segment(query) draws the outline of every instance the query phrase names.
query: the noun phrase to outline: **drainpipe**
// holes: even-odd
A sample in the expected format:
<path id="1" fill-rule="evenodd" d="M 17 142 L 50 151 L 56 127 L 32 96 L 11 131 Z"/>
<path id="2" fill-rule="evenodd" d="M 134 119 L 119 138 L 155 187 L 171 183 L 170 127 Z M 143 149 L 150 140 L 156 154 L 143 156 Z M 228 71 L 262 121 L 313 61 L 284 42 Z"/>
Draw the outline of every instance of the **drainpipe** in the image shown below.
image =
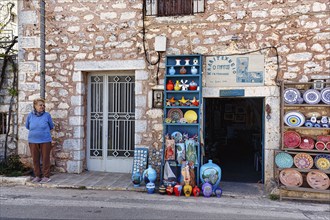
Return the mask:
<path id="1" fill-rule="evenodd" d="M 44 0 L 40 0 L 40 57 L 40 97 L 44 99 L 45 99 L 45 4 Z"/>

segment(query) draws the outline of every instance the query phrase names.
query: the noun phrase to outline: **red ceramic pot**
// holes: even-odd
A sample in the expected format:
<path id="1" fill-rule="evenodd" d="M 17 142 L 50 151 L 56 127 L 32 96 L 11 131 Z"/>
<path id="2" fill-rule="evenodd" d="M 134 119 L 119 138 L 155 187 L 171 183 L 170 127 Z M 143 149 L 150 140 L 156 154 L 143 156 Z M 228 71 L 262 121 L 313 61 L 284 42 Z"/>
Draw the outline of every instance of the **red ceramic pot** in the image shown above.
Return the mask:
<path id="1" fill-rule="evenodd" d="M 200 194 L 200 190 L 198 186 L 197 185 L 193 188 L 192 192 L 195 197 L 198 197 Z"/>
<path id="2" fill-rule="evenodd" d="M 175 195 L 178 196 L 180 196 L 182 190 L 182 186 L 179 184 L 178 184 L 174 186 L 174 190 L 173 190 Z"/>
<path id="3" fill-rule="evenodd" d="M 166 89 L 169 90 L 173 90 L 174 88 L 174 83 L 171 81 L 173 80 L 169 80 L 167 84 L 166 85 Z"/>
<path id="4" fill-rule="evenodd" d="M 166 192 L 168 195 L 172 195 L 173 193 L 173 187 L 170 185 L 166 187 Z"/>

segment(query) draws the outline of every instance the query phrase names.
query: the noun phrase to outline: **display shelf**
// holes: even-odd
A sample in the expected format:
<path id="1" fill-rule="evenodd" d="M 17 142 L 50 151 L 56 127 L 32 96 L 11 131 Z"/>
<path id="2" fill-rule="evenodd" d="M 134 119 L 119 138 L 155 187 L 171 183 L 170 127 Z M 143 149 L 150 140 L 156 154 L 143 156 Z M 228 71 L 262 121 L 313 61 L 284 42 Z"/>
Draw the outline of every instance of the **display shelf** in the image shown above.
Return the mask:
<path id="1" fill-rule="evenodd" d="M 202 98 L 202 55 L 172 55 L 166 57 L 164 84 L 164 112 L 163 133 L 164 137 L 163 150 L 163 154 L 161 166 L 161 184 L 168 180 L 164 179 L 165 161 L 169 161 L 171 169 L 174 167 L 173 173 L 179 174 L 176 177 L 178 183 L 180 180 L 180 173 L 178 169 L 181 169 L 180 161 L 178 156 L 177 147 L 183 145 L 186 151 L 188 144 L 182 139 L 194 140 L 193 145 L 193 149 L 196 154 L 194 162 L 195 182 L 199 186 L 200 151 L 200 127 L 202 118 L 201 114 Z M 173 160 L 166 160 L 165 156 L 167 147 L 166 143 L 171 143 L 173 146 L 173 140 L 175 141 L 175 159 Z M 176 139 L 168 140 L 166 137 L 170 137 L 175 133 L 179 133 L 183 138 Z M 172 86 L 167 86 L 172 83 Z M 184 74 L 182 71 L 184 68 Z"/>
<path id="2" fill-rule="evenodd" d="M 321 170 L 316 167 L 314 159 L 317 155 L 330 155 L 330 149 L 318 150 L 315 146 L 315 144 L 318 140 L 319 136 L 330 136 L 330 128 L 326 127 L 314 127 L 316 122 L 313 122 L 313 127 L 306 127 L 305 122 L 311 118 L 309 117 L 317 117 L 317 120 L 320 120 L 322 116 L 330 118 L 330 106 L 326 100 L 320 98 L 320 101 L 316 101 L 312 105 L 313 101 L 305 97 L 305 93 L 318 89 L 319 93 L 325 88 L 330 87 L 330 82 L 322 82 L 323 88 L 314 88 L 316 82 L 287 82 L 283 81 L 281 85 L 280 119 L 281 127 L 281 150 L 275 151 L 274 158 L 274 175 L 277 179 L 278 185 L 280 189 L 284 189 L 290 191 L 311 192 L 324 193 L 328 194 L 330 191 L 330 187 L 324 190 L 316 189 L 312 188 L 307 182 L 306 177 L 309 172 L 319 170 L 329 177 L 330 173 L 330 170 Z M 294 163 L 290 169 L 297 171 L 303 176 L 303 184 L 298 187 L 289 187 L 280 182 L 279 174 L 285 168 L 278 168 L 275 162 L 275 156 L 281 152 L 285 152 L 289 154 L 294 158 L 295 155 L 299 153 L 305 153 L 309 155 L 313 158 L 313 166 L 309 169 L 303 169 L 297 168 Z M 298 133 L 302 141 L 305 138 L 312 138 L 314 142 L 314 149 L 303 149 L 298 146 L 294 148 L 290 148 L 284 145 L 284 134 L 288 131 L 294 131 Z M 302 118 L 298 115 L 303 115 L 302 121 L 305 123 L 299 123 L 299 125 L 294 124 Z M 285 97 L 284 91 L 289 91 L 293 93 Z M 289 112 L 299 112 L 295 114 L 286 114 Z M 327 126 L 326 123 L 321 124 L 317 126 Z M 286 139 L 286 144 L 290 143 L 290 139 Z M 293 101 L 293 96 L 298 101 Z M 294 137 L 286 136 L 286 138 L 292 138 Z M 287 197 L 291 199 L 296 199 L 292 197 Z M 326 122 L 328 123 L 330 126 L 330 122 Z M 291 118 L 292 115 L 293 122 Z"/>

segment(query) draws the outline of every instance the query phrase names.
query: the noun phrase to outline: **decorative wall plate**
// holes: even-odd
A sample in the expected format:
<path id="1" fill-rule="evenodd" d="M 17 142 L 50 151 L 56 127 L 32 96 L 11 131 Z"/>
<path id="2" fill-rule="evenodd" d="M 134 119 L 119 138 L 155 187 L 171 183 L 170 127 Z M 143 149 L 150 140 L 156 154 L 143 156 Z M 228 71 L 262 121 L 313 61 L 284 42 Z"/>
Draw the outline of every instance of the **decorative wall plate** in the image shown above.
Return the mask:
<path id="1" fill-rule="evenodd" d="M 323 91 L 322 89 L 320 93 L 321 95 L 321 100 L 326 104 L 330 105 L 330 87 L 328 87 L 324 88 Z"/>
<path id="2" fill-rule="evenodd" d="M 295 148 L 299 146 L 301 142 L 301 138 L 299 134 L 297 132 L 293 131 L 287 131 L 285 132 L 284 133 L 284 146 L 290 148 Z"/>
<path id="3" fill-rule="evenodd" d="M 293 158 L 290 154 L 283 152 L 278 153 L 275 157 L 275 161 L 276 165 L 280 168 L 291 168 L 293 164 Z"/>
<path id="4" fill-rule="evenodd" d="M 302 185 L 303 183 L 303 179 L 302 174 L 298 171 L 294 169 L 290 168 L 289 168 L 282 170 L 280 173 L 279 178 L 282 184 L 286 185 L 284 186 L 294 187 L 298 187 Z"/>
<path id="5" fill-rule="evenodd" d="M 305 153 L 299 153 L 294 156 L 294 163 L 297 168 L 302 169 L 309 169 L 313 167 L 313 159 L 309 154 Z"/>
<path id="6" fill-rule="evenodd" d="M 285 124 L 291 127 L 299 127 L 303 125 L 304 125 L 305 121 L 305 116 L 301 113 L 297 111 L 289 111 L 291 112 L 287 112 L 284 116 L 284 120 Z"/>
<path id="7" fill-rule="evenodd" d="M 299 90 L 298 90 L 294 88 L 288 88 L 284 90 L 283 95 L 283 96 L 285 103 L 290 104 L 296 104 L 299 98 L 301 98 L 301 94 L 300 94 Z"/>
<path id="8" fill-rule="evenodd" d="M 321 95 L 319 91 L 314 89 L 309 89 L 304 92 L 303 97 L 304 101 L 309 104 L 317 104 L 319 103 L 321 99 Z"/>
<path id="9" fill-rule="evenodd" d="M 330 168 L 330 155 L 322 154 L 318 154 L 320 155 L 315 156 L 314 161 L 316 167 L 321 170 L 329 170 Z"/>
<path id="10" fill-rule="evenodd" d="M 325 190 L 328 188 L 329 188 L 330 183 L 330 179 L 329 178 L 326 174 L 321 171 L 317 170 L 314 170 L 308 173 L 306 178 L 307 182 L 312 188 L 316 189 Z"/>
<path id="11" fill-rule="evenodd" d="M 197 120 L 198 116 L 197 118 L 197 113 L 193 110 L 189 110 L 185 112 L 184 117 L 187 121 L 188 123 L 192 123 Z"/>
<path id="12" fill-rule="evenodd" d="M 182 141 L 183 137 L 182 133 L 178 132 L 180 131 L 176 131 L 171 134 L 171 138 L 175 140 L 175 143 L 178 143 Z"/>
<path id="13" fill-rule="evenodd" d="M 304 139 L 303 137 L 299 146 L 299 148 L 304 149 L 309 149 L 309 150 L 314 148 L 315 141 L 313 141 L 315 140 L 309 137 L 304 137 Z"/>
<path id="14" fill-rule="evenodd" d="M 173 123 L 174 120 L 175 122 L 181 120 L 179 119 L 183 118 L 183 113 L 181 109 L 177 108 L 172 108 L 174 109 L 170 109 L 167 114 L 167 118 L 171 118 Z"/>

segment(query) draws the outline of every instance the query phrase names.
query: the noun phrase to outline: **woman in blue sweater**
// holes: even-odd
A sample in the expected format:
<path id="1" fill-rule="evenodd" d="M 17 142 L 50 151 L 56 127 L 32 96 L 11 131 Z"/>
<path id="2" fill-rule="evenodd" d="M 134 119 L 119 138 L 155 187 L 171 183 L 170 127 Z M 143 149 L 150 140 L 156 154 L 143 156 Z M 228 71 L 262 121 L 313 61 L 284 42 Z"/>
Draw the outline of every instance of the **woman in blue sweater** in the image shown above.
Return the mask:
<path id="1" fill-rule="evenodd" d="M 51 116 L 48 112 L 45 112 L 45 100 L 40 98 L 34 100 L 33 103 L 34 110 L 28 114 L 25 127 L 29 130 L 28 139 L 29 145 L 33 161 L 34 171 L 35 176 L 32 182 L 46 183 L 50 181 L 50 157 L 51 145 L 52 139 L 50 131 L 53 129 L 54 125 Z M 40 157 L 42 157 L 42 170 L 43 178 L 41 179 L 40 161 Z"/>

